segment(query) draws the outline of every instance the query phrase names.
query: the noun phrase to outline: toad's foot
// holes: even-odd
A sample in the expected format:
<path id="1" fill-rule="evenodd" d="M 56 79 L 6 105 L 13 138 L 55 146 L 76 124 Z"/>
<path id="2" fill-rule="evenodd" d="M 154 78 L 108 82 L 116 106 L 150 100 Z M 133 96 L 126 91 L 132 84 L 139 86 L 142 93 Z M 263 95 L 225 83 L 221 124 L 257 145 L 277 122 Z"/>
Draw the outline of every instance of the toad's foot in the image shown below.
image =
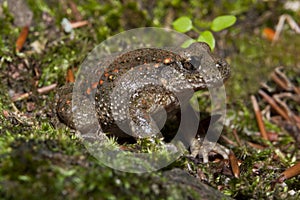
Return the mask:
<path id="1" fill-rule="evenodd" d="M 195 139 L 193 139 L 191 143 L 190 149 L 192 158 L 193 157 L 195 157 L 198 155 L 203 158 L 203 162 L 206 163 L 208 162 L 208 154 L 212 151 L 213 151 L 221 155 L 224 159 L 228 159 L 229 151 L 227 148 L 215 142 L 206 141 L 201 143 L 199 140 Z"/>

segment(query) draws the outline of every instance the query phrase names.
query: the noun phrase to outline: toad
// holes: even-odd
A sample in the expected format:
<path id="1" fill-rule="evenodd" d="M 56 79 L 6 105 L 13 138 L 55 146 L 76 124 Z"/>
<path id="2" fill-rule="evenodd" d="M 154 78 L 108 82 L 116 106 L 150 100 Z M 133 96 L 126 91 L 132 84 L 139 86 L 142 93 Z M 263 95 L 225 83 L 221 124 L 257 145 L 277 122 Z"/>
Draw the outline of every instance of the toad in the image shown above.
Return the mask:
<path id="1" fill-rule="evenodd" d="M 114 136 L 123 141 L 139 138 L 150 137 L 159 137 L 172 138 L 176 132 L 167 132 L 161 131 L 165 123 L 178 123 L 178 119 L 183 106 L 187 110 L 192 109 L 188 105 L 189 100 L 192 96 L 194 91 L 206 89 L 209 87 L 217 87 L 230 77 L 230 68 L 226 61 L 212 54 L 209 47 L 206 43 L 197 42 L 186 48 L 159 49 L 153 48 L 142 48 L 126 52 L 118 56 L 114 57 L 108 67 L 99 66 L 101 74 L 97 86 L 94 99 L 94 104 L 96 112 L 96 116 L 103 132 Z M 76 128 L 72 115 L 72 86 L 67 86 L 60 89 L 57 95 L 56 112 L 60 120 L 72 128 Z M 187 146 L 191 145 L 191 155 L 195 156 L 202 155 L 204 162 L 208 161 L 208 153 L 201 145 L 194 135 L 189 133 L 189 130 L 184 130 L 188 133 L 182 133 L 186 136 L 182 140 Z M 228 150 L 217 143 L 212 150 L 222 155 L 224 158 L 228 158 Z M 186 126 L 192 126 L 188 121 Z M 192 113 L 196 111 L 189 111 Z"/>

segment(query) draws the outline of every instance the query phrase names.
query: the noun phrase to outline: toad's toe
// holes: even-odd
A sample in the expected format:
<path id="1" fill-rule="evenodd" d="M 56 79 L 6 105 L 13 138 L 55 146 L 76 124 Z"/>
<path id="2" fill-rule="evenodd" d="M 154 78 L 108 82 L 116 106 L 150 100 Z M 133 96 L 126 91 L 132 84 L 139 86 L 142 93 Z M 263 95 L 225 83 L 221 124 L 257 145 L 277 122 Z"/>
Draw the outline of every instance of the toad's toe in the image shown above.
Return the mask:
<path id="1" fill-rule="evenodd" d="M 198 154 L 198 156 L 203 158 L 203 162 L 206 163 L 208 162 L 208 156 L 211 151 L 215 152 L 221 155 L 224 159 L 228 159 L 229 151 L 227 148 L 219 144 L 214 142 L 206 141 L 201 144 L 201 142 L 196 139 L 193 139 L 190 147 L 191 155 L 192 157 L 196 157 Z"/>

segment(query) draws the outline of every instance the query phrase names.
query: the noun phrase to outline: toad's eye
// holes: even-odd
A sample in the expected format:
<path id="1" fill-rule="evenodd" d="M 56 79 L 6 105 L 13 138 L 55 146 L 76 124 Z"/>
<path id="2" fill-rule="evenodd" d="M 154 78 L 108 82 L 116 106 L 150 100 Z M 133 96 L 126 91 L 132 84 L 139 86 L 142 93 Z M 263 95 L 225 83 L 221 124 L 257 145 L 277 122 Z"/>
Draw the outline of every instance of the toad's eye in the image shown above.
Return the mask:
<path id="1" fill-rule="evenodd" d="M 183 65 L 183 66 L 186 70 L 193 71 L 194 71 L 198 68 L 199 68 L 201 61 L 199 57 L 193 56 L 191 57 L 189 62 L 185 62 Z"/>

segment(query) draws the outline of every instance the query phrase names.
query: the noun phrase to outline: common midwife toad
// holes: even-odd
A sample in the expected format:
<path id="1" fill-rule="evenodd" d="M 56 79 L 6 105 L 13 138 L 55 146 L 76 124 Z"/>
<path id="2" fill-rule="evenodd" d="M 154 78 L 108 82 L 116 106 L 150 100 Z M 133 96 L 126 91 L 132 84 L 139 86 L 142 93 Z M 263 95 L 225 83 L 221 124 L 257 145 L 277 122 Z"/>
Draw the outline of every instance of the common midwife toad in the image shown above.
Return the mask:
<path id="1" fill-rule="evenodd" d="M 221 85 L 230 75 L 230 68 L 226 61 L 211 54 L 210 49 L 206 43 L 195 43 L 186 48 L 163 49 L 149 48 L 143 48 L 127 52 L 113 59 L 108 68 L 102 70 L 103 74 L 100 76 L 95 97 L 95 107 L 98 120 L 104 133 L 109 133 L 124 140 L 131 138 L 161 136 L 165 137 L 171 133 L 160 133 L 165 121 L 170 122 L 181 110 L 183 98 L 186 104 L 191 97 L 192 93 L 186 92 L 190 90 L 196 91 Z M 58 98 L 56 111 L 61 121 L 75 129 L 70 109 L 71 110 L 72 87 L 63 87 L 58 93 Z M 191 148 L 193 157 L 200 153 L 206 163 L 208 153 L 202 148 L 193 148 L 200 142 L 195 142 L 195 138 L 188 138 Z M 213 150 L 227 158 L 227 152 L 218 143 Z"/>

